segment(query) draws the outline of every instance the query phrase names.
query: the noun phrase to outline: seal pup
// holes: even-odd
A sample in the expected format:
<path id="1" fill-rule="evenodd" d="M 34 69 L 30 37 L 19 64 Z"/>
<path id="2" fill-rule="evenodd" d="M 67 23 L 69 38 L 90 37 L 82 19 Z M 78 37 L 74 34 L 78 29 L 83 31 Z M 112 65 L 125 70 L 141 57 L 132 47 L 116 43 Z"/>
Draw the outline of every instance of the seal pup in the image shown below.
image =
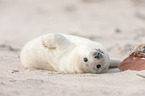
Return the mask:
<path id="1" fill-rule="evenodd" d="M 32 68 L 45 69 L 51 71 L 56 71 L 62 73 L 99 73 L 107 71 L 108 68 L 111 63 L 114 67 L 115 66 L 121 61 L 116 60 L 112 60 L 110 61 L 109 55 L 108 55 L 106 50 L 103 46 L 103 45 L 97 42 L 81 37 L 71 35 L 55 33 L 49 33 L 51 34 L 44 35 L 32 40 L 25 45 L 22 50 L 20 55 L 21 61 L 23 66 L 27 68 Z"/>

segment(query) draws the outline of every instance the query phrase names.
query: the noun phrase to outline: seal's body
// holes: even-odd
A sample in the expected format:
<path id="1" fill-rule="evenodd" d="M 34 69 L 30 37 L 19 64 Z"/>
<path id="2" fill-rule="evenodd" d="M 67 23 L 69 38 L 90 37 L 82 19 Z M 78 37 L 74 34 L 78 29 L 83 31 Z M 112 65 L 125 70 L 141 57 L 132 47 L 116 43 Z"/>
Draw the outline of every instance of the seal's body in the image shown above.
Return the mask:
<path id="1" fill-rule="evenodd" d="M 35 68 L 44 69 L 52 71 L 55 71 L 63 73 L 83 73 L 87 72 L 94 73 L 98 73 L 106 71 L 108 69 L 110 62 L 109 56 L 108 55 L 104 47 L 99 43 L 80 37 L 69 35 L 64 34 L 50 33 L 52 34 L 44 35 L 33 40 L 32 40 L 25 45 L 21 52 L 21 56 L 20 54 L 22 65 L 23 65 L 27 68 Z"/>

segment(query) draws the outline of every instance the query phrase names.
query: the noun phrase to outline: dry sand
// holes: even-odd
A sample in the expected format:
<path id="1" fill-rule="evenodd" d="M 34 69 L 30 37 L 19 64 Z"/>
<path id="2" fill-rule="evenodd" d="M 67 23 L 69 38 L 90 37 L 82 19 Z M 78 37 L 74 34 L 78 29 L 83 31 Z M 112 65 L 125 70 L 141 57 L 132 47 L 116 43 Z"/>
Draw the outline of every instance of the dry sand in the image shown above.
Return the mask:
<path id="1" fill-rule="evenodd" d="M 102 74 L 61 74 L 44 70 L 28 69 L 24 69 L 21 65 L 19 54 L 21 49 L 25 43 L 35 37 L 45 34 L 55 32 L 72 34 L 81 36 L 92 39 L 92 40 L 101 42 L 106 48 L 111 58 L 120 59 L 124 59 L 129 53 L 131 48 L 138 44 L 145 43 L 145 0 L 0 0 L 0 96 L 145 96 L 145 78 L 136 75 L 137 73 L 140 74 L 145 75 L 145 71 L 130 71 L 120 72 L 117 68 L 109 69 L 108 73 Z"/>

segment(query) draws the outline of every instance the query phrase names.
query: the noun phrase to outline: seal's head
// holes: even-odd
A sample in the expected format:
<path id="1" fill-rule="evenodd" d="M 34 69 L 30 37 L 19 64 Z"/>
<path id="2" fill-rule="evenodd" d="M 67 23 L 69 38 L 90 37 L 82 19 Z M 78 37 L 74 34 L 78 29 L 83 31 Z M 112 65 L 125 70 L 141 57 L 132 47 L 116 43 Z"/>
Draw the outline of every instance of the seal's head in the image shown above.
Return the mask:
<path id="1" fill-rule="evenodd" d="M 81 62 L 83 71 L 89 73 L 100 73 L 104 72 L 108 69 L 110 61 L 109 58 L 109 56 L 104 52 L 100 49 L 93 49 L 89 50 L 90 49 L 86 50 L 85 49 L 85 53 L 84 51 L 81 57 Z"/>

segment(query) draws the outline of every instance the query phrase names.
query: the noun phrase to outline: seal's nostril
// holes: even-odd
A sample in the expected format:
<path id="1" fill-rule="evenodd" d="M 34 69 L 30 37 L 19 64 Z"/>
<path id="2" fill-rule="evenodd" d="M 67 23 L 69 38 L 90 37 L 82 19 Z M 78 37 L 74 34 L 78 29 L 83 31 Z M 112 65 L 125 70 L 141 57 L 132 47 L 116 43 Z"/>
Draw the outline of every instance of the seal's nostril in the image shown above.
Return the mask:
<path id="1" fill-rule="evenodd" d="M 95 66 L 98 68 L 101 68 L 101 65 L 99 64 Z"/>
<path id="2" fill-rule="evenodd" d="M 99 56 L 97 55 L 93 58 L 98 58 L 99 60 Z"/>
<path id="3" fill-rule="evenodd" d="M 94 54 L 94 58 L 95 58 L 99 59 L 103 57 L 103 54 L 101 52 L 97 52 Z"/>

